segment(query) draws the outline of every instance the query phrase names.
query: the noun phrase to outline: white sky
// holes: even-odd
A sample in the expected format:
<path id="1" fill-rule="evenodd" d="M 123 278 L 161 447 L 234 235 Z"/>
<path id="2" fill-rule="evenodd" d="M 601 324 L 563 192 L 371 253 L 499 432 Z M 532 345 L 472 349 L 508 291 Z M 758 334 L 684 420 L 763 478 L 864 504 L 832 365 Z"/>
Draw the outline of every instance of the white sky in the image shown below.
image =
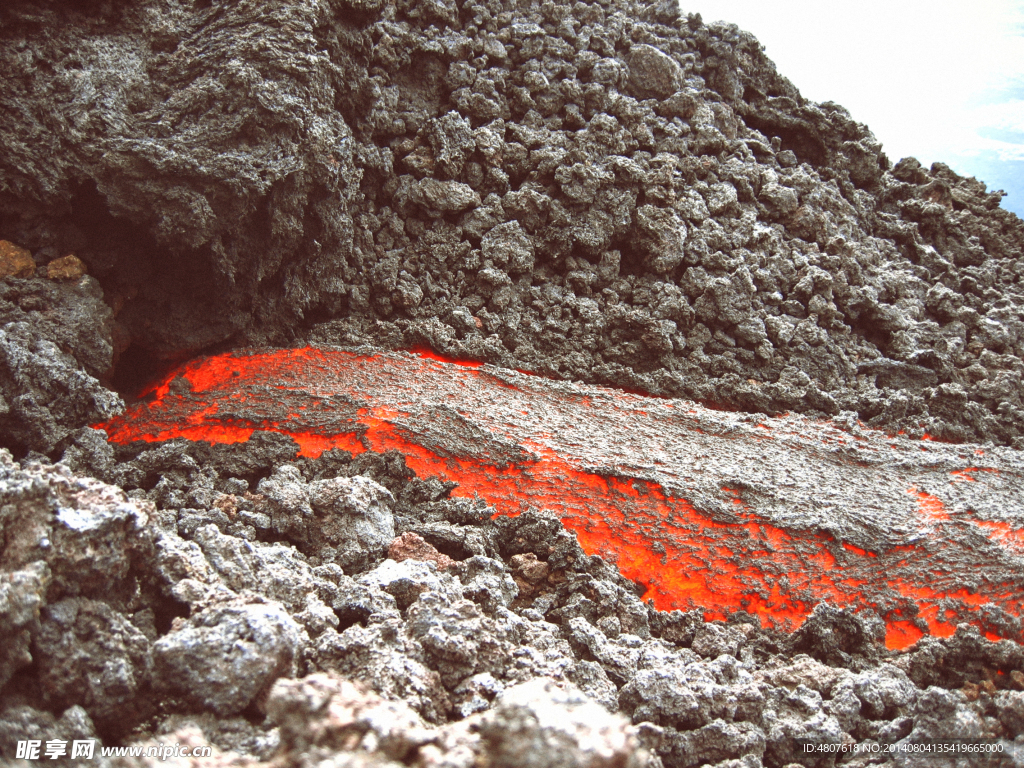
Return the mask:
<path id="1" fill-rule="evenodd" d="M 779 70 L 810 100 L 835 102 L 847 108 L 856 121 L 868 124 L 892 162 L 912 155 L 926 165 L 944 161 L 960 174 L 977 176 L 993 188 L 1009 192 L 1002 205 L 1024 217 L 1024 0 L 679 0 L 682 12 L 700 12 L 705 23 L 726 20 L 756 35 Z"/>

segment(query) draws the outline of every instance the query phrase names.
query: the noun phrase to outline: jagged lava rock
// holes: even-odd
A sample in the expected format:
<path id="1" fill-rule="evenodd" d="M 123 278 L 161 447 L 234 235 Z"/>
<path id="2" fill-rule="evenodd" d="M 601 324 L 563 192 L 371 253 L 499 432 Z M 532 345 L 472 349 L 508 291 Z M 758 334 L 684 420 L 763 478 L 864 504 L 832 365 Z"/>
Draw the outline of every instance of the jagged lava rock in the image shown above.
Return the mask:
<path id="1" fill-rule="evenodd" d="M 4 637 L 0 659 L 0 685 L 6 685 L 20 670 L 34 663 L 40 666 L 40 694 L 47 705 L 62 710 L 76 705 L 84 708 L 94 724 L 106 733 L 123 733 L 150 713 L 150 641 L 131 621 L 129 616 L 143 606 L 138 605 L 140 585 L 139 565 L 152 554 L 152 538 L 147 526 L 152 505 L 130 501 L 120 489 L 92 479 L 73 476 L 65 468 L 33 463 L 24 469 L 13 462 L 10 453 L 0 448 L 0 530 L 3 534 L 0 556 L 0 629 Z"/>
<path id="2" fill-rule="evenodd" d="M 809 103 L 778 73 L 751 35 L 680 13 L 674 2 L 522 3 L 244 0 L 237 3 L 9 0 L 0 12 L 0 441 L 22 464 L 3 454 L 0 476 L 0 754 L 13 756 L 18 739 L 89 739 L 218 746 L 212 765 L 642 764 L 743 766 L 832 765 L 835 752 L 816 760 L 803 745 L 881 744 L 978 736 L 1010 742 L 1023 728 L 1024 661 L 1019 636 L 1020 453 L 976 445 L 938 446 L 908 437 L 1021 446 L 1022 226 L 980 182 L 906 158 L 893 166 L 869 131 L 838 105 Z M 173 428 L 217 427 L 226 443 L 112 444 L 90 427 L 121 408 L 108 382 L 123 386 L 209 346 L 367 344 L 366 353 L 413 347 L 560 378 L 693 399 L 750 413 L 803 413 L 834 425 L 703 412 L 652 434 L 666 404 L 486 370 L 483 378 L 524 402 L 503 424 L 477 422 L 500 398 L 459 409 L 426 393 L 427 376 L 391 411 L 380 391 L 303 393 L 261 385 L 258 403 L 219 399 L 216 413 Z M 717 574 L 754 556 L 768 580 L 711 595 L 752 609 L 761 595 L 775 615 L 658 612 L 641 600 L 642 590 L 580 544 L 631 567 L 590 519 L 528 509 L 514 518 L 465 497 L 480 494 L 508 512 L 511 496 L 532 489 L 538 506 L 571 496 L 607 511 L 614 532 L 662 540 L 682 527 L 687 548 L 644 553 L 639 574 Z M 852 572 L 872 576 L 878 611 L 828 605 L 794 574 L 798 565 L 835 581 Z M 564 398 L 649 410 L 594 426 L 547 423 L 530 409 L 573 418 Z M 383 557 L 395 538 L 414 535 L 441 554 L 420 548 L 396 573 Z M 318 671 L 358 679 L 393 701 L 383 702 L 337 678 L 278 680 Z M 570 446 L 578 462 L 541 477 L 552 448 Z M 163 393 L 195 403 L 204 389 L 183 376 Z M 663 460 L 677 428 L 686 432 L 685 467 Z M 780 617 L 804 624 L 790 636 L 760 627 Z M 635 718 L 632 729 L 568 689 Z M 801 605 L 769 591 L 772 582 L 812 599 Z M 288 435 L 267 430 L 287 404 L 289 411 Z M 890 441 L 857 422 L 908 434 Z M 156 758 L 119 758 L 117 765 L 156 765 Z M 181 690 L 188 675 L 217 681 Z"/>
<path id="3" fill-rule="evenodd" d="M 113 313 L 105 303 L 102 289 L 94 278 L 86 276 L 59 283 L 42 279 L 0 280 L 0 445 L 21 453 L 28 449 L 47 453 L 66 442 L 74 430 L 119 412 L 124 407 L 121 398 L 101 385 L 99 378 L 107 379 L 112 372 L 115 358 Z"/>
<path id="4" fill-rule="evenodd" d="M 167 692 L 190 699 L 196 705 L 222 716 L 236 715 L 242 712 L 278 678 L 295 676 L 299 652 L 308 641 L 298 623 L 279 605 L 268 603 L 217 606 L 198 613 L 162 637 L 153 647 L 154 674 L 158 685 Z"/>
<path id="5" fill-rule="evenodd" d="M 929 170 L 910 157 L 893 164 L 868 129 L 836 103 L 810 103 L 778 72 L 755 38 L 728 24 L 707 25 L 666 5 L 619 0 L 608 3 L 437 3 L 252 0 L 221 9 L 160 0 L 62 5 L 40 0 L 10 0 L 0 11 L 0 77 L 11 85 L 0 97 L 0 236 L 30 249 L 40 265 L 73 251 L 102 282 L 130 346 L 129 363 L 185 355 L 215 344 L 315 343 L 429 346 L 439 353 L 572 379 L 724 404 L 747 411 L 832 416 L 851 410 L 870 425 L 952 439 L 1016 444 L 1024 434 L 1021 376 L 1024 223 L 999 207 L 1000 195 L 938 163 Z"/>
<path id="6" fill-rule="evenodd" d="M 273 534 L 264 496 L 243 490 L 278 463 L 280 445 L 263 434 L 245 443 L 219 446 L 185 441 L 117 447 L 121 461 L 97 462 L 101 444 L 80 439 L 68 452 L 84 465 L 100 466 L 130 489 L 130 500 L 111 487 L 40 463 L 9 464 L 4 476 L 5 512 L 25 521 L 5 552 L 4 599 L 0 613 L 8 673 L 0 715 L 0 747 L 14 749 L 17 739 L 99 738 L 105 743 L 216 745 L 212 765 L 311 764 L 469 766 L 482 761 L 526 760 L 524 745 L 546 745 L 529 753 L 562 764 L 626 764 L 684 766 L 713 763 L 781 766 L 803 755 L 803 745 L 952 738 L 961 726 L 990 739 L 1018 734 L 1023 657 L 1018 643 L 988 641 L 975 627 L 961 626 L 952 639 L 926 637 L 906 654 L 885 651 L 881 618 L 821 604 L 799 632 L 785 636 L 762 630 L 756 617 L 739 612 L 726 622 L 705 622 L 698 613 L 660 613 L 642 602 L 634 586 L 597 557 L 588 557 L 552 514 L 528 510 L 516 517 L 493 517 L 493 509 L 443 495 L 452 485 L 414 479 L 397 454 L 329 452 L 291 462 L 306 486 L 330 476 L 371 479 L 396 499 L 395 532 L 418 530 L 440 546 L 457 535 L 476 544 L 450 553 L 455 562 L 441 573 L 430 560 L 388 561 L 381 550 L 349 577 L 337 563 L 258 536 Z M 102 552 L 132 551 L 127 582 L 109 556 L 111 590 L 76 596 L 71 578 L 50 579 L 53 570 L 32 543 L 55 514 L 53 498 L 81 518 L 110 519 L 108 498 L 149 521 L 140 529 L 100 525 L 85 539 Z M 112 764 L 150 766 L 156 758 L 123 758 Z M 633 717 L 635 726 L 602 711 L 595 702 Z M 361 680 L 378 694 L 341 682 L 336 675 Z M 319 671 L 330 676 L 300 680 L 276 678 Z M 411 601 L 403 609 L 378 583 Z M 514 576 L 534 591 L 517 597 Z M 146 725 L 125 736 L 141 717 Z"/>

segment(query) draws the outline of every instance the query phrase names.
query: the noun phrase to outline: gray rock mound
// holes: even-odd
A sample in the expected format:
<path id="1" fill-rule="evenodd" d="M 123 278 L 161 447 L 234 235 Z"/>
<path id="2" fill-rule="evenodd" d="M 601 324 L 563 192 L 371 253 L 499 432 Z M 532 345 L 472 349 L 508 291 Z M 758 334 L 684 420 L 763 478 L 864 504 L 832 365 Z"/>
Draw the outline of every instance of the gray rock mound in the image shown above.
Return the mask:
<path id="1" fill-rule="evenodd" d="M 119 335 L 112 311 L 104 301 L 103 289 L 93 277 L 82 276 L 73 280 L 7 277 L 0 281 L 0 445 L 21 454 L 27 451 L 50 453 L 65 446 L 74 432 L 84 425 L 104 420 L 120 412 L 124 407 L 122 399 L 102 385 L 109 385 L 116 358 L 115 338 Z"/>
<path id="2" fill-rule="evenodd" d="M 910 157 L 892 165 L 869 130 L 834 103 L 810 103 L 776 70 L 754 38 L 730 25 L 708 25 L 671 7 L 624 0 L 593 4 L 436 3 L 251 0 L 222 8 L 158 0 L 58 5 L 42 0 L 14 0 L 0 10 L 0 77 L 13 85 L 0 96 L 0 235 L 29 247 L 38 261 L 74 249 L 102 283 L 129 345 L 122 369 L 222 344 L 369 343 L 391 347 L 428 346 L 441 353 L 567 378 L 673 395 L 757 413 L 801 412 L 820 417 L 851 411 L 869 425 L 950 440 L 1017 444 L 1024 432 L 1021 374 L 1024 222 L 999 207 L 1000 196 L 938 164 L 927 170 Z M 41 435 L 19 437 L 50 447 Z"/>

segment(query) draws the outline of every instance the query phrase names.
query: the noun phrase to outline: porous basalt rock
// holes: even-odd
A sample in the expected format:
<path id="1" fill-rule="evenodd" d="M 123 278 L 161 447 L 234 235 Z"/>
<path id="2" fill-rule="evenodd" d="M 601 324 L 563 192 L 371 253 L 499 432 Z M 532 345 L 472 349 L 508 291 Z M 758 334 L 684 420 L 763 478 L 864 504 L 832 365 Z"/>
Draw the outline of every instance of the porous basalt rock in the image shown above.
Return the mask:
<path id="1" fill-rule="evenodd" d="M 384 551 L 394 538 L 393 497 L 387 489 L 364 477 L 324 479 L 306 483 L 297 468 L 291 465 L 283 465 L 269 478 L 260 482 L 256 491 L 266 499 L 263 507 L 270 518 L 272 528 L 277 534 L 295 542 L 304 553 L 324 562 L 335 562 L 343 567 L 354 568 L 365 564 Z"/>
<path id="2" fill-rule="evenodd" d="M 343 764 L 388 765 L 398 759 L 436 766 L 470 765 L 482 755 L 505 763 L 517 756 L 559 754 L 559 764 L 693 765 L 714 763 L 779 766 L 808 760 L 804 745 L 954 738 L 962 727 L 977 737 L 1011 739 L 1020 733 L 1024 662 L 1018 643 L 986 641 L 971 627 L 948 639 L 928 638 L 904 654 L 887 651 L 871 618 L 821 606 L 799 633 L 780 636 L 740 613 L 727 622 L 705 622 L 698 613 L 658 614 L 607 562 L 586 556 L 556 518 L 538 511 L 501 519 L 463 500 L 439 497 L 440 484 L 413 479 L 399 456 L 331 454 L 295 462 L 278 480 L 303 489 L 330 476 L 384 486 L 396 501 L 395 534 L 421 529 L 442 543 L 446 529 L 480 541 L 485 555 L 464 550 L 444 572 L 431 560 L 390 560 L 381 546 L 347 576 L 338 563 L 303 554 L 292 543 L 277 541 L 264 496 L 247 491 L 246 473 L 276 455 L 276 445 L 258 437 L 223 454 L 186 441 L 125 448 L 105 471 L 132 487 L 128 498 L 110 486 L 41 463 L 5 464 L 5 513 L 22 521 L 5 540 L 4 690 L 14 703 L 0 717 L 18 720 L 17 733 L 63 734 L 54 719 L 79 711 L 106 744 L 133 740 L 219 745 L 217 760 L 228 766 L 266 761 L 280 743 L 277 759 L 301 766 L 331 754 Z M 93 550 L 105 553 L 82 583 L 63 563 L 77 550 L 68 542 L 51 555 L 34 544 L 43 533 L 56 542 L 61 517 L 75 522 Z M 316 692 L 315 701 L 349 701 L 343 711 L 376 711 L 328 728 L 320 704 L 298 704 Z M 364 494 L 334 515 L 367 514 L 380 500 Z M 266 711 L 271 720 L 239 730 L 238 717 Z M 600 707 L 625 712 L 635 726 L 597 716 Z M 87 459 L 88 441 L 79 441 L 74 456 Z M 154 730 L 126 733 L 141 720 Z M 354 687 L 340 679 L 357 680 L 377 693 Z M 310 671 L 331 675 L 298 681 Z M 515 580 L 534 585 L 528 595 Z M 244 445 L 250 460 L 237 460 Z"/>
<path id="3" fill-rule="evenodd" d="M 227 343 L 375 343 L 393 347 L 428 346 L 438 352 L 563 377 L 678 396 L 750 411 L 834 416 L 850 410 L 869 425 L 920 435 L 1012 445 L 1024 435 L 1024 403 L 1020 401 L 1022 221 L 998 206 L 1000 195 L 938 163 L 927 170 L 910 157 L 892 165 L 871 133 L 838 104 L 808 102 L 775 68 L 752 35 L 629 0 L 576 6 L 454 3 L 245 2 L 220 13 L 201 5 L 112 2 L 71 9 L 38 0 L 18 0 L 4 6 L 0 72 L 14 86 L 2 95 L 0 235 L 30 249 L 40 265 L 73 251 L 103 283 L 130 348 L 125 366 Z M 48 126 L 46 143 L 34 142 L 39 124 Z"/>
<path id="4" fill-rule="evenodd" d="M 41 757 L 46 742 L 55 740 L 70 743 L 76 740 L 97 740 L 97 732 L 89 716 L 81 706 L 72 706 L 57 716 L 47 711 L 36 709 L 31 706 L 12 702 L 0 709 L 0 749 L 4 755 L 17 754 L 18 741 L 39 741 Z M 63 762 L 73 768 L 84 768 L 97 765 L 106 768 L 110 763 L 94 754 L 92 758 L 80 757 L 76 759 L 63 758 Z"/>
<path id="5" fill-rule="evenodd" d="M 115 328 L 112 310 L 105 304 L 103 290 L 95 279 L 85 276 L 62 284 L 42 279 L 0 280 L 0 444 L 19 453 L 29 450 L 49 452 L 66 443 L 72 432 L 86 424 L 101 421 L 119 412 L 123 407 L 122 399 L 101 385 L 99 378 L 109 382 L 115 360 Z"/>
<path id="6" fill-rule="evenodd" d="M 319 674 L 299 680 L 279 682 L 271 692 L 267 705 L 268 715 L 281 729 L 284 765 L 295 766 L 314 765 L 329 757 L 337 765 L 338 753 L 364 757 L 365 762 L 343 762 L 347 765 L 389 766 L 413 763 L 425 767 L 459 768 L 482 764 L 506 767 L 547 768 L 551 766 L 577 766 L 585 768 L 657 766 L 657 760 L 640 747 L 636 729 L 620 716 L 612 715 L 572 687 L 542 678 L 507 689 L 499 698 L 493 710 L 441 728 L 430 728 L 415 712 L 401 704 L 384 700 L 365 688 L 335 677 Z"/>
<path id="7" fill-rule="evenodd" d="M 111 417 L 123 409 L 123 402 L 118 395 L 102 387 L 98 381 L 80 368 L 73 357 L 64 353 L 52 342 L 36 333 L 28 323 L 15 322 L 0 328 L 0 405 L 5 441 L 11 448 L 23 453 L 26 449 L 47 452 L 53 451 L 75 430 L 88 423 Z"/>
<path id="8" fill-rule="evenodd" d="M 91 478 L 74 476 L 63 467 L 32 463 L 23 468 L 13 461 L 9 452 L 0 449 L 0 505 L 4 535 L 0 566 L 8 573 L 35 574 L 22 583 L 47 584 L 46 600 L 57 600 L 63 597 L 85 597 L 101 599 L 119 607 L 130 604 L 138 587 L 138 576 L 135 566 L 151 552 L 151 538 L 146 526 L 153 507 L 148 503 L 129 500 L 122 490 Z"/>
<path id="9" fill-rule="evenodd" d="M 52 706 L 57 701 L 62 707 L 70 704 L 82 706 L 96 725 L 108 733 L 119 733 L 126 725 L 139 722 L 152 711 L 151 676 L 152 659 L 149 639 L 131 621 L 131 617 L 115 611 L 106 603 L 85 598 L 70 598 L 46 606 L 41 613 L 39 630 L 34 637 L 32 656 L 40 670 L 40 683 L 45 701 Z"/>
<path id="10" fill-rule="evenodd" d="M 271 603 L 217 606 L 198 613 L 163 636 L 153 647 L 154 673 L 157 685 L 166 693 L 183 697 L 199 709 L 209 710 L 220 716 L 229 716 L 241 713 L 278 678 L 295 676 L 300 650 L 308 641 L 297 622 L 279 605 Z"/>
<path id="11" fill-rule="evenodd" d="M 19 686 L 19 673 L 37 669 L 32 700 L 60 712 L 69 707 L 80 707 L 104 734 L 123 734 L 150 712 L 150 640 L 132 621 L 140 609 L 141 565 L 152 553 L 152 537 L 147 529 L 151 504 L 131 502 L 121 490 L 93 479 L 73 476 L 65 468 L 33 463 L 24 468 L 13 462 L 10 453 L 0 448 L 0 585 L 0 624 L 4 639 L 0 653 L 0 686 Z"/>
<path id="12" fill-rule="evenodd" d="M 2 575 L 3 581 L 0 589 L 0 633 L 5 639 L 4 649 L 0 654 L 0 689 L 7 683 L 17 670 L 32 663 L 32 656 L 30 652 L 32 631 L 38 624 L 40 607 L 45 603 L 45 594 L 51 573 L 45 563 L 37 562 L 26 568 L 18 570 L 5 570 Z"/>
<path id="13" fill-rule="evenodd" d="M 106 384 L 139 384 L 163 362 L 218 345 L 323 343 L 384 349 L 426 347 L 448 356 L 749 410 L 829 416 L 855 436 L 862 422 L 894 431 L 1022 447 L 1022 225 L 981 182 L 907 159 L 891 164 L 870 132 L 838 105 L 810 103 L 777 71 L 750 34 L 681 14 L 676 4 L 346 0 L 209 2 L 8 0 L 0 8 L 0 449 L 0 496 L 0 755 L 7 761 L 21 740 L 97 739 L 102 744 L 217 746 L 209 766 L 740 766 L 834 765 L 835 752 L 808 753 L 805 745 L 886 745 L 980 737 L 1010 748 L 1024 733 L 1024 653 L 1015 641 L 990 642 L 972 627 L 892 653 L 871 616 L 823 606 L 791 637 L 765 629 L 750 615 L 707 623 L 699 612 L 659 614 L 609 562 L 584 554 L 574 535 L 543 509 L 496 520 L 487 505 L 448 497 L 454 484 L 415 476 L 398 453 L 297 458 L 294 440 L 268 431 L 228 446 L 178 440 L 115 447 L 91 427 L 122 407 Z M 499 436 L 472 435 L 499 462 L 514 460 Z M 107 765 L 170 765 L 155 758 L 120 757 Z"/>

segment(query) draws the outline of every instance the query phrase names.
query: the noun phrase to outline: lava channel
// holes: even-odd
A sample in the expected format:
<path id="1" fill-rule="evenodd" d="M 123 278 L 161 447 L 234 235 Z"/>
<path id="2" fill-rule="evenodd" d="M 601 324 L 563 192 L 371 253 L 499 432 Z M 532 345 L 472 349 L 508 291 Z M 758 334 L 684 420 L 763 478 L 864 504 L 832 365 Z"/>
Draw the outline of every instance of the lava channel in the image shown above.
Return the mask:
<path id="1" fill-rule="evenodd" d="M 514 371 L 406 353 L 359 354 L 335 349 L 248 350 L 199 359 L 182 367 L 151 392 L 151 398 L 100 426 L 114 443 L 185 439 L 222 443 L 246 441 L 255 431 L 273 430 L 293 437 L 299 456 L 315 457 L 332 448 L 352 452 L 398 450 L 421 477 L 434 476 L 460 484 L 451 495 L 482 499 L 502 514 L 515 515 L 531 507 L 551 510 L 576 534 L 584 550 L 615 562 L 624 576 L 642 585 L 658 610 L 702 610 L 709 620 L 740 610 L 757 615 L 764 626 L 793 631 L 820 602 L 876 612 L 886 621 L 888 647 L 906 648 L 928 633 L 948 637 L 960 623 L 974 623 L 991 639 L 1020 639 L 1024 589 L 1024 463 L 1017 453 L 930 442 L 924 452 L 921 442 L 865 429 L 849 432 L 799 416 L 771 418 L 709 410 L 694 403 L 545 379 Z"/>

